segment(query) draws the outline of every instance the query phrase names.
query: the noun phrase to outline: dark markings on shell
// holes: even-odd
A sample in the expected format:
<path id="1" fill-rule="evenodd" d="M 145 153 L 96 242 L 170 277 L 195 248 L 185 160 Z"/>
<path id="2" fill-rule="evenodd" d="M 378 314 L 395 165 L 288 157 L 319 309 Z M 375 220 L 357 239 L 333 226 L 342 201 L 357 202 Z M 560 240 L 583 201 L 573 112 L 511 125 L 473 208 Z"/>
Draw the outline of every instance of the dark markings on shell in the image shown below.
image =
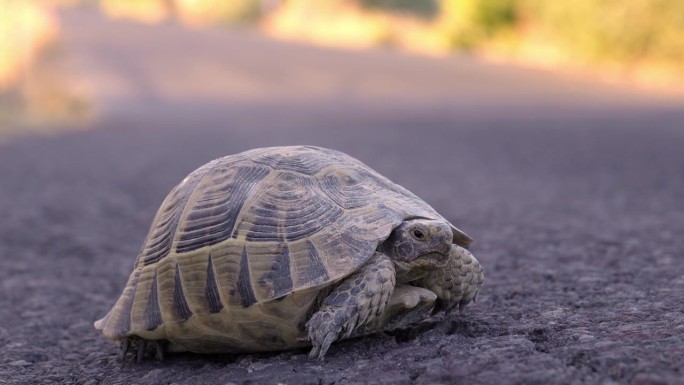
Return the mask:
<path id="1" fill-rule="evenodd" d="M 306 242 L 310 257 L 308 265 L 304 266 L 297 266 L 297 275 L 298 279 L 297 286 L 305 286 L 311 283 L 321 283 L 329 281 L 329 276 L 326 268 L 321 259 L 317 249 L 311 241 L 307 240 Z"/>
<path id="2" fill-rule="evenodd" d="M 349 234 L 345 232 L 341 233 L 341 237 L 346 245 L 348 245 L 355 249 L 358 254 L 372 254 L 375 248 L 375 243 L 367 241 L 359 240 L 355 238 Z M 363 231 L 362 229 L 358 231 Z"/>
<path id="3" fill-rule="evenodd" d="M 312 210 L 309 214 L 303 217 L 299 217 L 294 215 L 288 217 L 287 222 L 288 223 L 286 240 L 292 242 L 309 237 L 325 228 L 327 228 L 339 218 L 342 216 L 344 211 L 340 208 L 332 205 L 320 204 L 315 206 L 311 206 Z M 320 199 L 318 202 L 322 202 Z"/>
<path id="4" fill-rule="evenodd" d="M 147 303 L 144 314 L 144 318 L 146 323 L 146 329 L 151 331 L 163 323 L 158 296 L 157 277 L 156 270 L 154 276 L 152 283 L 152 285 Z"/>
<path id="5" fill-rule="evenodd" d="M 191 174 L 172 191 L 163 203 L 154 226 L 149 235 L 141 253 L 141 257 L 144 265 L 149 265 L 155 263 L 164 258 L 169 254 L 180 219 L 188 200 L 195 188 L 210 168 L 208 165 L 199 169 Z"/>
<path id="6" fill-rule="evenodd" d="M 324 175 L 320 180 L 320 186 L 322 190 L 329 197 L 338 205 L 346 209 L 354 209 L 362 207 L 368 204 L 368 197 L 372 192 L 367 184 L 363 184 L 364 181 L 363 174 L 350 172 L 341 172 L 330 172 Z"/>
<path id="7" fill-rule="evenodd" d="M 307 177 L 287 172 L 283 172 L 274 179 L 271 188 L 262 194 L 246 216 L 251 224 L 246 235 L 247 241 L 272 242 L 295 241 L 309 237 L 327 227 L 337 220 L 345 212 L 342 208 L 322 198 L 312 179 Z"/>
<path id="8" fill-rule="evenodd" d="M 182 229 L 176 249 L 177 253 L 183 253 L 219 243 L 229 238 L 232 234 L 239 214 L 247 198 L 251 192 L 270 171 L 268 167 L 253 166 L 247 167 L 220 169 L 215 170 L 215 174 L 224 173 L 229 175 L 214 175 L 217 184 L 210 186 L 203 186 L 204 190 L 198 198 L 196 204 L 188 214 L 184 229 Z"/>
<path id="9" fill-rule="evenodd" d="M 308 175 L 313 175 L 322 169 L 336 162 L 338 159 L 333 159 L 333 155 L 332 151 L 326 150 L 332 156 L 326 157 L 321 156 L 322 149 L 310 147 L 301 147 L 295 151 L 289 152 L 273 152 L 264 154 L 253 158 L 254 162 L 268 165 L 277 170 L 292 171 Z M 312 156 L 315 152 L 317 156 Z"/>
<path id="10" fill-rule="evenodd" d="M 176 265 L 173 304 L 173 309 L 177 320 L 185 320 L 189 318 L 192 314 L 187 302 L 184 292 L 183 287 L 180 271 L 179 265 Z"/>
<path id="11" fill-rule="evenodd" d="M 133 304 L 140 273 L 140 270 L 136 270 L 133 274 L 134 274 L 133 278 L 125 290 L 122 296 L 124 298 L 124 302 L 121 307 L 121 311 L 118 316 L 114 329 L 115 331 L 114 335 L 123 336 L 131 330 L 131 316 Z"/>
<path id="12" fill-rule="evenodd" d="M 285 234 L 282 230 L 281 220 L 277 216 L 279 212 L 275 209 L 257 208 L 252 209 L 258 223 L 252 225 L 246 235 L 246 241 L 272 241 L 283 242 Z M 237 233 L 233 235 L 236 237 Z"/>
<path id="13" fill-rule="evenodd" d="M 251 283 L 249 263 L 247 254 L 246 247 L 243 247 L 243 251 L 241 261 L 240 271 L 237 283 L 236 284 L 236 290 L 238 294 L 239 292 L 241 302 L 244 307 L 247 307 L 257 302 L 256 300 Z"/>
<path id="14" fill-rule="evenodd" d="M 286 295 L 291 293 L 293 289 L 293 284 L 290 269 L 290 258 L 288 244 L 283 244 L 280 254 L 276 258 L 271 267 L 270 271 L 266 272 L 259 280 L 259 286 L 267 288 L 267 292 L 271 291 L 271 298 L 282 298 Z"/>
<path id="15" fill-rule="evenodd" d="M 219 312 L 223 309 L 224 305 L 222 304 L 218 288 L 214 271 L 212 259 L 210 254 L 208 259 L 207 276 L 207 281 L 205 291 L 206 298 L 209 305 L 209 309 L 210 313 L 215 313 Z"/>
<path id="16" fill-rule="evenodd" d="M 382 190 L 382 189 L 391 191 L 405 197 L 407 197 L 421 201 L 418 197 L 401 186 L 394 183 L 382 176 L 376 172 L 372 172 L 368 170 L 362 171 L 363 177 L 373 181 L 373 184 L 375 184 L 377 189 Z"/>

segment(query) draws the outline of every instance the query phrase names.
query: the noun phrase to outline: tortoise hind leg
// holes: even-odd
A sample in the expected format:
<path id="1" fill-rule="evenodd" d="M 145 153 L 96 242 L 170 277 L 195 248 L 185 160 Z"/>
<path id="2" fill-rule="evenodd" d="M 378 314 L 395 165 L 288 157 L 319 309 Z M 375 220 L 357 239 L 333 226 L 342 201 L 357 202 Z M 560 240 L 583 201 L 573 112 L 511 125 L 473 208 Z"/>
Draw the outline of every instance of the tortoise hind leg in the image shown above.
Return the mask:
<path id="1" fill-rule="evenodd" d="M 134 353 L 135 361 L 138 363 L 142 362 L 146 354 L 149 347 L 154 346 L 156 360 L 157 359 L 163 362 L 166 351 L 166 344 L 164 340 L 147 340 L 134 335 L 121 340 L 121 349 L 119 355 L 119 359 L 124 362 L 129 351 L 134 347 Z"/>
<path id="2" fill-rule="evenodd" d="M 393 293 L 395 284 L 395 269 L 391 260 L 384 254 L 376 252 L 369 262 L 353 274 L 343 280 L 324 300 L 317 312 L 312 315 L 306 325 L 309 339 L 313 346 L 309 356 L 316 357 L 322 360 L 331 344 L 340 339 L 347 338 L 361 330 L 365 329 L 366 325 L 374 323 L 383 312 L 388 301 Z"/>

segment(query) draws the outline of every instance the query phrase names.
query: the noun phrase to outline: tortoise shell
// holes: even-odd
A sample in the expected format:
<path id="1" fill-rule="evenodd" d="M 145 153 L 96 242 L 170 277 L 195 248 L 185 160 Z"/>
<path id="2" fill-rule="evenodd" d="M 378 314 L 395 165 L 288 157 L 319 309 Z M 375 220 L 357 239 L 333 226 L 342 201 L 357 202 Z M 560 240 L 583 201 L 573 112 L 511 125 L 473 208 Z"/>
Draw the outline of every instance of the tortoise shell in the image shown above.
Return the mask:
<path id="1" fill-rule="evenodd" d="M 420 198 L 384 177 L 359 161 L 341 152 L 317 147 L 300 146 L 257 149 L 217 159 L 195 170 L 170 192 L 157 212 L 123 293 L 109 313 L 94 324 L 109 338 L 117 340 L 136 335 L 149 339 L 165 339 L 183 343 L 177 350 L 206 351 L 232 351 L 271 350 L 293 345 L 301 338 L 302 326 L 318 292 L 348 276 L 369 260 L 380 243 L 405 219 L 422 218 L 447 221 Z M 458 229 L 452 228 L 456 245 L 468 246 L 470 239 Z M 264 333 L 272 333 L 273 346 L 262 346 Z M 255 335 L 260 335 L 259 346 L 249 340 Z"/>

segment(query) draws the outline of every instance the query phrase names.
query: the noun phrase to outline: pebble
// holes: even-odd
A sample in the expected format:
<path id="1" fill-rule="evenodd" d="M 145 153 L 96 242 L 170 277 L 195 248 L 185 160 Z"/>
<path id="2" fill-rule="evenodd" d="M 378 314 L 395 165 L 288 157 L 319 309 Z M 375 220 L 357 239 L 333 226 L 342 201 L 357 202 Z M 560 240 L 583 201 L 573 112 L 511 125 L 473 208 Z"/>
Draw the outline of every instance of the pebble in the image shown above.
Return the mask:
<path id="1" fill-rule="evenodd" d="M 268 367 L 273 365 L 272 363 L 258 362 L 251 364 L 248 368 L 248 372 L 257 371 L 263 370 L 264 369 Z"/>
<path id="2" fill-rule="evenodd" d="M 158 378 L 163 372 L 163 370 L 159 369 L 153 369 L 143 376 L 144 381 L 145 380 L 149 380 Z"/>
<path id="3" fill-rule="evenodd" d="M 32 365 L 32 364 L 24 360 L 17 360 L 9 363 L 10 366 L 28 366 Z"/>
<path id="4" fill-rule="evenodd" d="M 578 341 L 581 342 L 587 342 L 592 341 L 596 339 L 593 335 L 586 335 L 586 334 L 578 337 Z"/>

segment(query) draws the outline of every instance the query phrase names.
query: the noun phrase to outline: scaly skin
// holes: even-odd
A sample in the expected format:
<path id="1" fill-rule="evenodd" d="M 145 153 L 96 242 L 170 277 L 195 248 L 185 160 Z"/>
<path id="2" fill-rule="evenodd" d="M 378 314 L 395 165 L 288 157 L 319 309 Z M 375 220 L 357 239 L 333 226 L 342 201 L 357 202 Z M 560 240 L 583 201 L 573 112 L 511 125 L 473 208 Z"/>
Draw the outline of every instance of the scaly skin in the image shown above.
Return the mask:
<path id="1" fill-rule="evenodd" d="M 394 265 L 388 256 L 377 251 L 369 262 L 352 275 L 348 277 L 327 296 L 319 309 L 306 324 L 309 339 L 313 346 L 309 357 L 317 357 L 322 360 L 328 349 L 333 342 L 350 336 L 368 324 L 372 324 L 383 312 L 394 290 L 395 284 L 395 270 Z"/>
<path id="2" fill-rule="evenodd" d="M 445 288 L 442 278 L 456 273 L 461 274 L 460 270 L 454 272 L 453 268 L 462 266 L 466 260 L 464 252 L 452 253 L 457 246 L 452 246 L 453 233 L 449 225 L 443 221 L 417 218 L 405 221 L 394 229 L 383 245 L 376 251 L 367 264 L 338 284 L 324 300 L 320 307 L 312 316 L 306 324 L 308 338 L 313 346 L 309 356 L 322 359 L 332 343 L 341 339 L 363 334 L 370 330 L 382 330 L 385 326 L 389 327 L 404 324 L 396 319 L 395 315 L 404 314 L 409 319 L 414 319 L 417 314 L 424 314 L 426 309 L 432 309 L 435 299 L 445 297 L 445 291 L 451 293 L 452 287 Z M 439 285 L 433 297 L 417 287 L 413 292 L 409 291 L 395 298 L 386 315 L 383 312 L 394 291 L 396 282 L 407 283 L 430 276 L 434 270 L 438 271 L 437 276 L 426 281 L 432 286 Z M 450 258 L 459 263 L 447 264 Z M 467 259 L 470 264 L 475 259 Z M 450 267 L 445 271 L 445 265 Z"/>
<path id="3" fill-rule="evenodd" d="M 469 303 L 476 300 L 479 289 L 484 280 L 484 275 L 483 268 L 477 260 L 468 250 L 456 245 L 452 245 L 447 264 L 444 268 L 431 271 L 428 275 L 415 282 L 416 286 L 423 287 L 437 294 L 439 307 L 448 312 L 456 308 L 462 309 Z"/>

